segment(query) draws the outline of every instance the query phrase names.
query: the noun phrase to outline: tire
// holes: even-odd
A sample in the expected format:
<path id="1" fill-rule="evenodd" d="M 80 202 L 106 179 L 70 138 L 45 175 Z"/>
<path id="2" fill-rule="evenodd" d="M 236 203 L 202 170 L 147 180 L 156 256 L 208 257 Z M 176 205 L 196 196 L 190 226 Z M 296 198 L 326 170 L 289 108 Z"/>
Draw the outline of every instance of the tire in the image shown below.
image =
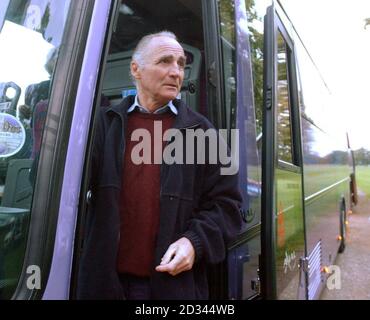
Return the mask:
<path id="1" fill-rule="evenodd" d="M 340 232 L 341 240 L 340 245 L 338 251 L 339 253 L 343 253 L 345 249 L 346 245 L 346 210 L 345 201 L 346 200 L 342 199 L 340 207 Z"/>

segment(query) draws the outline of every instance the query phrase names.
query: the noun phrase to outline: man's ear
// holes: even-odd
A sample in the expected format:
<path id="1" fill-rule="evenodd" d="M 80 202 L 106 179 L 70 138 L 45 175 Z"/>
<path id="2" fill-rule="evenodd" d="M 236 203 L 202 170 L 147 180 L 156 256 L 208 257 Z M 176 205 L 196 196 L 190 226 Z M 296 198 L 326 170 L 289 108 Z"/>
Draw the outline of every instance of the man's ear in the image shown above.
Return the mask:
<path id="1" fill-rule="evenodd" d="M 138 63 L 135 61 L 131 61 L 130 66 L 131 73 L 133 77 L 133 78 L 137 80 L 141 78 L 140 73 L 140 69 Z"/>

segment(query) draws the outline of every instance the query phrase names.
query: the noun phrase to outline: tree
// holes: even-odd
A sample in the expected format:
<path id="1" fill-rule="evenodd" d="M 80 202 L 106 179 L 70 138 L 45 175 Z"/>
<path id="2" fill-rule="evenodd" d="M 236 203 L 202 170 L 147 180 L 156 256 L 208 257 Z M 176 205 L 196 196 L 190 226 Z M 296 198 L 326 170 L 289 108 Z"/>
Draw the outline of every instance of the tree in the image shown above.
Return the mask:
<path id="1" fill-rule="evenodd" d="M 370 26 L 370 18 L 366 18 L 365 20 L 365 24 L 364 28 L 366 29 L 369 24 Z"/>
<path id="2" fill-rule="evenodd" d="M 357 165 L 369 165 L 370 163 L 370 151 L 364 148 L 362 148 L 354 151 L 355 157 L 356 166 Z"/>
<path id="3" fill-rule="evenodd" d="M 263 34 L 257 30 L 254 26 L 254 22 L 257 21 L 263 22 L 256 12 L 255 5 L 255 0 L 246 0 L 247 17 L 249 24 L 251 51 L 253 70 L 253 77 L 254 93 L 256 116 L 256 121 L 257 135 L 262 131 L 262 121 L 263 99 L 263 42 L 264 44 Z"/>

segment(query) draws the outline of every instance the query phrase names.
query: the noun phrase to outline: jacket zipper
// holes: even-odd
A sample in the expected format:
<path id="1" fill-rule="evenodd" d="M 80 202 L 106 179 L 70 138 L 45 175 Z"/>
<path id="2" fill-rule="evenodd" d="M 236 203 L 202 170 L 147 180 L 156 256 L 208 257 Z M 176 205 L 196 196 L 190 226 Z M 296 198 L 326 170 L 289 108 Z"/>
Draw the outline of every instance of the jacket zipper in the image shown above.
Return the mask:
<path id="1" fill-rule="evenodd" d="M 162 163 L 161 165 L 160 170 L 160 200 L 162 196 L 162 179 L 164 167 Z M 183 130 L 195 128 L 199 126 L 200 126 L 201 123 L 197 123 L 197 124 L 185 127 L 179 128 L 175 128 L 173 129 Z M 169 142 L 170 141 L 166 141 L 166 142 L 163 149 L 165 149 L 167 146 Z M 162 155 L 163 157 L 163 154 Z"/>

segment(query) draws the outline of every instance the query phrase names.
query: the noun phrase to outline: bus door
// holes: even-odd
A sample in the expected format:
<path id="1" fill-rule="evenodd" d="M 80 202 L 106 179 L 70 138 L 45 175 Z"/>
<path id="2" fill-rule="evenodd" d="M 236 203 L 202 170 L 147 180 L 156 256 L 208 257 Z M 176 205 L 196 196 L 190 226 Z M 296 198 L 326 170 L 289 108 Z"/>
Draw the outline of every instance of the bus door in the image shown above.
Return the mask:
<path id="1" fill-rule="evenodd" d="M 0 189 L 0 299 L 68 299 L 75 219 L 79 199 L 81 174 L 96 80 L 96 73 L 111 1 L 31 0 L 26 1 L 6 0 L 0 3 Z M 85 50 L 91 23 L 101 28 L 93 30 L 95 37 L 89 40 L 89 46 L 94 45 L 92 57 L 96 60 L 86 59 Z M 100 19 L 94 10 L 102 15 Z"/>
<path id="2" fill-rule="evenodd" d="M 208 118 L 218 128 L 224 128 L 226 122 L 222 114 L 220 94 L 219 60 L 218 53 L 214 48 L 217 37 L 215 25 L 208 23 L 216 18 L 208 12 L 215 12 L 215 1 L 181 0 L 166 0 L 159 3 L 141 0 L 116 0 L 116 13 L 107 32 L 107 45 L 103 64 L 100 70 L 100 88 L 95 101 L 101 104 L 94 106 L 98 109 L 115 105 L 123 100 L 127 96 L 136 94 L 136 88 L 130 76 L 130 63 L 133 51 L 141 38 L 145 35 L 163 30 L 171 31 L 176 35 L 183 48 L 187 59 L 185 69 L 184 79 L 180 94 L 178 98 L 184 101 L 190 108 L 199 112 Z M 83 201 L 80 210 L 79 225 L 77 229 L 77 236 L 72 279 L 71 298 L 76 296 L 79 259 L 84 249 L 84 225 L 86 217 L 86 208 L 90 201 Z M 212 297 L 225 297 L 223 290 L 227 287 L 222 279 L 226 277 L 226 273 L 221 269 L 214 270 L 214 277 L 212 283 L 218 288 L 210 288 Z M 85 168 L 86 173 L 81 193 L 89 198 L 89 170 L 91 155 L 86 157 Z M 172 189 L 167 192 L 173 192 L 176 197 L 176 194 Z"/>
<path id="3" fill-rule="evenodd" d="M 306 299 L 306 282 L 303 268 L 305 252 L 303 181 L 302 162 L 301 157 L 300 126 L 297 93 L 294 44 L 275 8 L 271 5 L 268 9 L 265 20 L 264 100 L 263 121 L 262 180 L 262 257 L 261 261 L 262 281 L 262 295 L 268 299 Z"/>
<path id="4" fill-rule="evenodd" d="M 229 249 L 227 270 L 228 278 L 228 299 L 253 299 L 258 297 L 259 291 L 258 259 L 260 252 L 260 203 L 261 197 L 260 186 L 260 163 L 258 157 L 256 133 L 256 121 L 254 97 L 253 78 L 260 77 L 252 58 L 256 56 L 251 47 L 251 39 L 248 18 L 252 18 L 250 13 L 256 10 L 254 3 L 243 0 L 228 1 L 218 1 L 220 32 L 223 72 L 223 80 L 222 84 L 226 114 L 227 123 L 231 130 L 237 130 L 239 137 L 238 155 L 239 160 L 238 171 L 240 189 L 243 197 L 242 212 L 244 222 L 239 236 Z M 231 147 L 233 144 L 233 138 L 231 134 Z"/>

